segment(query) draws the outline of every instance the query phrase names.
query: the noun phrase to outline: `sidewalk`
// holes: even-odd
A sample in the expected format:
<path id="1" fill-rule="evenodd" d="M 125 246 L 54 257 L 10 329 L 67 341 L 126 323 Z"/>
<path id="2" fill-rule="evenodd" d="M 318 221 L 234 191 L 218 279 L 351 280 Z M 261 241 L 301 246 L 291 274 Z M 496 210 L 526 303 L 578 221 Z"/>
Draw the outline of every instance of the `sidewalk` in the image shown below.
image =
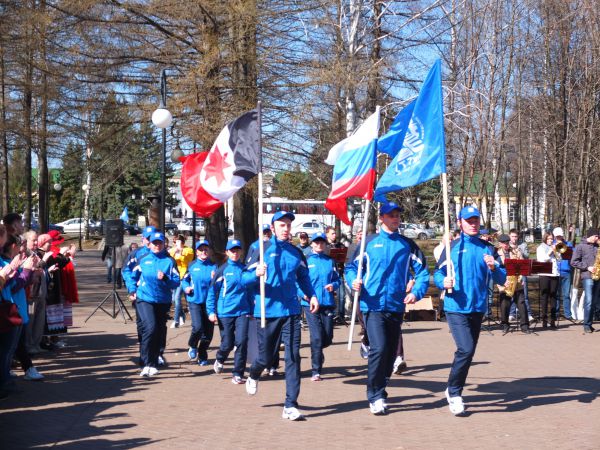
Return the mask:
<path id="1" fill-rule="evenodd" d="M 212 365 L 203 367 L 187 362 L 187 340 L 191 326 L 168 330 L 167 366 L 154 380 L 141 379 L 136 365 L 137 349 L 136 324 L 111 318 L 99 310 L 86 324 L 84 320 L 112 287 L 105 282 L 105 269 L 97 250 L 78 253 L 77 275 L 82 303 L 74 306 L 74 327 L 68 331 L 67 347 L 53 355 L 45 354 L 33 361 L 47 379 L 40 383 L 23 381 L 20 369 L 18 384 L 24 391 L 0 402 L 0 449 L 56 447 L 62 449 L 151 448 L 159 449 L 222 448 L 344 448 L 445 449 L 458 448 L 513 449 L 550 447 L 554 449 L 591 449 L 600 447 L 599 357 L 600 333 L 584 336 L 581 326 L 561 324 L 559 331 L 539 330 L 536 336 L 483 331 L 464 395 L 469 415 L 462 418 L 451 416 L 443 393 L 455 345 L 444 322 L 413 322 L 404 326 L 408 370 L 401 376 L 393 376 L 389 389 L 390 415 L 376 418 L 370 414 L 365 396 L 366 361 L 360 359 L 356 343 L 351 352 L 346 351 L 347 327 L 337 327 L 333 346 L 325 350 L 326 360 L 322 383 L 311 382 L 308 331 L 303 331 L 302 361 L 303 377 L 299 403 L 308 420 L 294 423 L 281 419 L 285 385 L 283 377 L 261 379 L 257 396 L 248 397 L 243 386 L 230 384 L 231 363 L 220 376 L 213 374 Z M 217 336 L 209 354 L 212 359 L 218 342 Z"/>

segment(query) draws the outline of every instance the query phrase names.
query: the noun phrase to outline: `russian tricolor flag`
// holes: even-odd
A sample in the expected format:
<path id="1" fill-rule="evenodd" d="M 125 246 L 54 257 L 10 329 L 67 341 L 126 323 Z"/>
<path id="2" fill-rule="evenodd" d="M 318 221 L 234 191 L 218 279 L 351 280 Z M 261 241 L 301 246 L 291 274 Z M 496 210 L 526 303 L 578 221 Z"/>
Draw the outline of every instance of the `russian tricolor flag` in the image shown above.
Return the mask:
<path id="1" fill-rule="evenodd" d="M 334 165 L 332 184 L 332 189 L 324 205 L 344 223 L 352 225 L 347 213 L 347 197 L 356 196 L 371 200 L 376 173 L 375 169 L 377 140 L 379 131 L 379 111 L 377 111 L 366 119 L 353 135 L 336 144 L 330 151 L 325 163 Z"/>

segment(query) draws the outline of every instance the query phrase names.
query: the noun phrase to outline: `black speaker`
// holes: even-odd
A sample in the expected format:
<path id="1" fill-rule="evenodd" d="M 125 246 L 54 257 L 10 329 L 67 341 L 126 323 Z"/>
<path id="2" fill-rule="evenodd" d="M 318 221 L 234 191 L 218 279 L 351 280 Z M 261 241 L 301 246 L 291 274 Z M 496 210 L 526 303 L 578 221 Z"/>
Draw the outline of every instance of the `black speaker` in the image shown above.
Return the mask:
<path id="1" fill-rule="evenodd" d="M 105 227 L 105 245 L 111 247 L 122 246 L 124 243 L 124 230 L 123 221 L 120 219 L 113 220 L 106 220 Z"/>

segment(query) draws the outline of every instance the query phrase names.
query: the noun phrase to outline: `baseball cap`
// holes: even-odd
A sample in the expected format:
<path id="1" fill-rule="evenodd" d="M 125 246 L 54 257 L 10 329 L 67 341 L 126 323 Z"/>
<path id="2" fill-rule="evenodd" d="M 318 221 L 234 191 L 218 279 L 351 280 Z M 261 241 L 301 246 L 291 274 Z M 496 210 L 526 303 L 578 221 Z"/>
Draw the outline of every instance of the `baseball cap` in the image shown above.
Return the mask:
<path id="1" fill-rule="evenodd" d="M 145 227 L 142 233 L 142 236 L 147 239 L 149 239 L 150 235 L 153 233 L 157 232 L 157 229 L 153 226 L 148 226 L 146 227 Z"/>
<path id="2" fill-rule="evenodd" d="M 262 229 L 263 233 L 269 231 L 271 231 L 271 227 L 270 224 L 263 224 Z"/>
<path id="3" fill-rule="evenodd" d="M 562 228 L 560 227 L 555 227 L 552 234 L 555 236 L 560 236 L 564 237 L 564 232 Z"/>
<path id="4" fill-rule="evenodd" d="M 489 235 L 490 233 L 491 232 L 487 229 L 480 229 L 479 234 L 482 235 Z"/>
<path id="5" fill-rule="evenodd" d="M 196 242 L 195 247 L 197 250 L 200 246 L 204 245 L 210 247 L 208 240 L 204 239 Z"/>
<path id="6" fill-rule="evenodd" d="M 148 238 L 151 242 L 158 241 L 164 242 L 165 241 L 165 237 L 163 233 L 159 232 L 153 232 Z"/>
<path id="7" fill-rule="evenodd" d="M 404 210 L 397 203 L 393 202 L 389 202 L 381 205 L 380 210 L 380 215 L 388 214 L 395 210 L 402 212 Z"/>
<path id="8" fill-rule="evenodd" d="M 229 240 L 227 243 L 226 250 L 230 250 L 236 248 L 242 248 L 242 245 L 240 240 L 235 239 L 233 240 Z"/>
<path id="9" fill-rule="evenodd" d="M 271 223 L 275 223 L 274 222 L 282 219 L 287 217 L 288 218 L 292 221 L 296 219 L 293 213 L 285 211 L 282 210 L 275 213 L 272 218 Z"/>
<path id="10" fill-rule="evenodd" d="M 480 215 L 479 211 L 476 207 L 472 206 L 464 206 L 459 213 L 459 219 L 468 219 L 474 217 L 480 217 Z"/>
<path id="11" fill-rule="evenodd" d="M 506 234 L 502 234 L 498 237 L 498 241 L 502 243 L 505 243 L 510 242 L 510 237 Z"/>
<path id="12" fill-rule="evenodd" d="M 317 240 L 320 240 L 327 241 L 327 237 L 326 237 L 325 233 L 319 232 L 315 233 L 314 233 L 311 238 L 311 242 L 313 242 Z"/>

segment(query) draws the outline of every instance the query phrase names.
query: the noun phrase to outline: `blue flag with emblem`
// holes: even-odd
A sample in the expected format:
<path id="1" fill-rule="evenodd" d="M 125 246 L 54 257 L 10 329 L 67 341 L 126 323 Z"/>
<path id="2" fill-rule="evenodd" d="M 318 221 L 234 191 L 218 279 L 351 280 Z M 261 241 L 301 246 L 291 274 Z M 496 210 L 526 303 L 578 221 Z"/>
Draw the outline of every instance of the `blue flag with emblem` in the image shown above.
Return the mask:
<path id="1" fill-rule="evenodd" d="M 119 218 L 125 223 L 128 223 L 129 221 L 128 211 L 128 207 L 126 206 L 125 206 Z"/>
<path id="2" fill-rule="evenodd" d="M 389 131 L 378 140 L 378 151 L 389 154 L 393 159 L 377 185 L 374 195 L 375 201 L 386 202 L 386 193 L 407 188 L 424 182 L 446 172 L 445 155 L 445 142 L 443 116 L 443 103 L 441 79 L 441 63 L 438 59 L 429 72 L 422 86 L 417 99 L 412 102 L 399 113 Z"/>

